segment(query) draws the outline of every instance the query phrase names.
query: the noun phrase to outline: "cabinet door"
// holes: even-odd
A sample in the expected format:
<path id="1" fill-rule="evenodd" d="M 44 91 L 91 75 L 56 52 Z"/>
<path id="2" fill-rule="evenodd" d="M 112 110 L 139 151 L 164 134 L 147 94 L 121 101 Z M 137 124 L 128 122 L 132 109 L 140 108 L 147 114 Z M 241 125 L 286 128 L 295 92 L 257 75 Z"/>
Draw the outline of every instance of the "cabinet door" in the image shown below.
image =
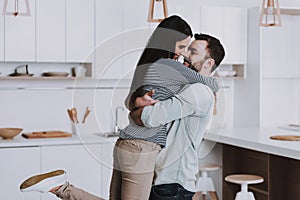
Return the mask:
<path id="1" fill-rule="evenodd" d="M 75 186 L 81 188 L 90 193 L 100 196 L 101 186 L 100 174 L 101 172 L 101 166 L 95 156 L 100 155 L 100 145 L 83 145 L 50 146 L 41 147 L 42 172 L 46 172 L 58 169 L 64 169 L 67 173 L 68 181 Z M 57 199 L 54 195 L 43 195 L 43 200 Z"/>
<path id="2" fill-rule="evenodd" d="M 263 77 L 270 77 L 274 78 L 278 77 L 291 78 L 300 78 L 300 72 L 299 65 L 300 59 L 299 55 L 300 47 L 300 40 L 299 36 L 300 32 L 300 16 L 294 15 L 282 15 L 282 23 L 285 24 L 281 27 L 261 28 L 261 44 L 262 56 L 261 63 L 262 69 L 261 67 Z M 284 39 L 282 38 L 292 38 L 290 39 Z"/>
<path id="3" fill-rule="evenodd" d="M 28 148 L 0 148 L 0 156 L 1 160 L 0 169 L 0 199 L 15 200 L 40 200 L 40 194 L 34 192 L 24 193 L 20 192 L 19 187 L 22 182 L 29 177 L 36 174 L 39 174 L 40 170 L 40 151 L 39 147 L 32 147 Z"/>
<path id="4" fill-rule="evenodd" d="M 151 31 L 150 30 L 150 25 L 147 20 L 148 14 L 148 0 L 147 2 L 139 0 L 131 0 L 123 4 L 123 31 L 125 32 L 123 35 L 123 59 L 122 78 L 127 79 L 132 79 L 137 64 L 139 59 L 150 36 Z M 137 8 L 139 9 L 134 9 L 134 13 L 132 8 Z"/>
<path id="5" fill-rule="evenodd" d="M 201 9 L 200 25 L 200 29 L 202 33 L 206 33 L 215 37 L 219 39 L 223 45 L 225 49 L 225 57 L 221 64 L 246 64 L 246 56 L 247 34 L 247 13 L 246 9 L 239 8 L 223 7 L 210 7 L 202 6 Z"/>
<path id="6" fill-rule="evenodd" d="M 119 79 L 122 75 L 122 63 L 123 65 L 122 56 L 122 38 L 120 34 L 122 31 L 122 7 L 123 1 L 119 0 L 112 1 L 108 1 L 96 0 L 96 28 L 95 63 L 96 63 L 95 70 L 95 77 L 99 79 L 103 78 L 108 79 Z"/>
<path id="7" fill-rule="evenodd" d="M 37 21 L 36 25 L 37 33 L 37 39 L 36 37 L 37 45 L 36 53 L 37 55 L 37 61 L 44 61 L 61 62 L 65 61 L 65 0 L 40 0 L 36 1 L 37 13 L 36 19 Z"/>
<path id="8" fill-rule="evenodd" d="M 224 26 L 224 45 L 226 53 L 226 55 L 223 61 L 224 63 L 237 64 L 246 64 L 247 46 L 247 9 L 241 8 L 231 8 L 227 7 L 226 9 L 225 7 Z"/>
<path id="9" fill-rule="evenodd" d="M 186 4 L 187 3 L 179 4 L 179 3 L 169 9 L 173 15 L 174 14 L 178 15 L 181 17 L 185 20 L 186 20 L 189 25 L 191 26 L 193 33 L 199 33 L 203 30 L 200 29 L 200 18 L 201 20 L 200 13 L 200 6 L 196 5 Z"/>
<path id="10" fill-rule="evenodd" d="M 66 62 L 90 62 L 93 60 L 94 40 L 94 0 L 66 0 Z"/>
<path id="11" fill-rule="evenodd" d="M 211 35 L 217 38 L 222 42 L 224 43 L 224 19 L 225 9 L 222 7 L 211 7 L 203 6 L 201 7 L 200 18 L 200 27 L 201 33 L 203 33 Z"/>
<path id="12" fill-rule="evenodd" d="M 111 178 L 112 174 L 113 167 L 113 152 L 114 142 L 110 143 L 105 143 L 101 145 L 101 156 L 100 161 L 102 165 L 101 178 L 102 191 L 101 192 L 101 197 L 105 199 L 109 199 L 109 191 Z"/>
<path id="13" fill-rule="evenodd" d="M 4 16 L 2 15 L 0 15 L 0 61 L 4 61 Z M 0 5 L 3 5 L 3 2 L 5 1 L 1 0 L 0 1 Z"/>
<path id="14" fill-rule="evenodd" d="M 35 4 L 36 0 L 29 0 L 29 3 L 31 15 L 29 16 L 5 16 L 5 61 L 35 61 Z M 19 6 L 20 10 L 25 10 L 25 1 L 19 1 Z"/>

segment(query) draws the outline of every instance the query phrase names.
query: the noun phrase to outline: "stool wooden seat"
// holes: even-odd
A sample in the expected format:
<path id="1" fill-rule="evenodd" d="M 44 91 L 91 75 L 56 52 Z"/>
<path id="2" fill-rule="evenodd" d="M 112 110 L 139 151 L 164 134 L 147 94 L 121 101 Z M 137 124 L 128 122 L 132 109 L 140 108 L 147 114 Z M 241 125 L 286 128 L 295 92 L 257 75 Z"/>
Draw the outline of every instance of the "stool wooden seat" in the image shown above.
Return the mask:
<path id="1" fill-rule="evenodd" d="M 225 177 L 225 181 L 241 185 L 241 191 L 236 194 L 235 200 L 255 200 L 254 196 L 252 192 L 248 192 L 248 184 L 256 184 L 261 183 L 265 180 L 260 176 L 247 174 L 236 174 L 232 175 L 229 175 Z"/>
<path id="2" fill-rule="evenodd" d="M 199 165 L 199 171 L 201 175 L 197 180 L 196 185 L 196 193 L 193 199 L 194 200 L 199 200 L 202 195 L 202 199 L 205 200 L 207 193 L 209 193 L 211 197 L 211 200 L 218 200 L 217 194 L 212 180 L 211 177 L 208 176 L 208 172 L 211 171 L 215 171 L 220 169 L 221 167 L 222 166 L 217 164 L 211 163 L 205 163 Z"/>
<path id="3" fill-rule="evenodd" d="M 222 166 L 217 164 L 211 163 L 207 163 L 203 164 L 200 164 L 199 167 L 199 171 L 212 171 L 219 170 L 221 167 Z"/>

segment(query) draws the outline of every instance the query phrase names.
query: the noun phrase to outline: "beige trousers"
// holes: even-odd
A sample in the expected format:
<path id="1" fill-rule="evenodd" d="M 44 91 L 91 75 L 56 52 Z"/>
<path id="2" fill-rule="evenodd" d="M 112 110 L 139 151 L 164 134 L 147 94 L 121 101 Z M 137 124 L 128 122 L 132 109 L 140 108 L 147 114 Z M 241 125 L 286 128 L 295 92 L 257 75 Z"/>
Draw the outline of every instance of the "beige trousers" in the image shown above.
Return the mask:
<path id="1" fill-rule="evenodd" d="M 59 198 L 63 199 L 64 200 L 105 200 L 101 198 L 84 191 L 81 189 L 75 187 L 71 185 L 67 182 L 67 183 L 63 185 L 60 189 L 55 192 L 55 195 Z"/>
<path id="2" fill-rule="evenodd" d="M 150 193 L 154 174 L 155 160 L 161 148 L 160 146 L 154 143 L 142 140 L 126 140 L 118 139 L 115 145 L 113 155 L 114 153 L 113 173 L 110 188 L 110 200 L 148 200 Z"/>

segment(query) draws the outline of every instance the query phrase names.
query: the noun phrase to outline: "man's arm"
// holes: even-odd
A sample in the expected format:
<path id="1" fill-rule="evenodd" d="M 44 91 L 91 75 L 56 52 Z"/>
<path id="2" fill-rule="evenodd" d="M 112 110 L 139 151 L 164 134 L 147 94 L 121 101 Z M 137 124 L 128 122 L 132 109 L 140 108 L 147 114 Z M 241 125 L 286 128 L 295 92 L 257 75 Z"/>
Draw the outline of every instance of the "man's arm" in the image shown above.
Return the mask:
<path id="1" fill-rule="evenodd" d="M 145 126 L 150 128 L 157 127 L 181 118 L 191 115 L 195 115 L 200 117 L 206 115 L 212 105 L 214 101 L 212 91 L 202 84 L 197 83 L 186 87 L 177 95 L 167 100 L 159 102 L 152 106 L 147 106 L 143 108 L 140 108 L 130 113 L 131 118 L 135 121 L 135 123 L 141 126 Z"/>

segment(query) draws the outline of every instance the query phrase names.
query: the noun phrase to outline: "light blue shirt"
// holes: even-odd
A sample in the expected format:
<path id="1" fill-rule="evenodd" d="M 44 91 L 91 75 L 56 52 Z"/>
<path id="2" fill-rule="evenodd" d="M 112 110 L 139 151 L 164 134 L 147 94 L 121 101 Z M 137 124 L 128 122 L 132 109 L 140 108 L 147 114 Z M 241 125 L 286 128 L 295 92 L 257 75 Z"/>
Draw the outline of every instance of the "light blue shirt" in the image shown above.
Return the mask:
<path id="1" fill-rule="evenodd" d="M 167 141 L 166 147 L 157 156 L 155 174 L 156 174 L 154 185 L 177 183 L 181 185 L 186 189 L 195 193 L 195 187 L 196 175 L 198 172 L 198 159 L 197 150 L 203 138 L 207 127 L 211 120 L 213 113 L 214 97 L 212 91 L 206 86 L 200 83 L 195 83 L 184 87 L 177 95 L 167 100 L 156 103 L 154 106 L 148 106 L 144 108 L 141 118 L 146 127 L 156 127 L 164 124 L 169 123 Z"/>

